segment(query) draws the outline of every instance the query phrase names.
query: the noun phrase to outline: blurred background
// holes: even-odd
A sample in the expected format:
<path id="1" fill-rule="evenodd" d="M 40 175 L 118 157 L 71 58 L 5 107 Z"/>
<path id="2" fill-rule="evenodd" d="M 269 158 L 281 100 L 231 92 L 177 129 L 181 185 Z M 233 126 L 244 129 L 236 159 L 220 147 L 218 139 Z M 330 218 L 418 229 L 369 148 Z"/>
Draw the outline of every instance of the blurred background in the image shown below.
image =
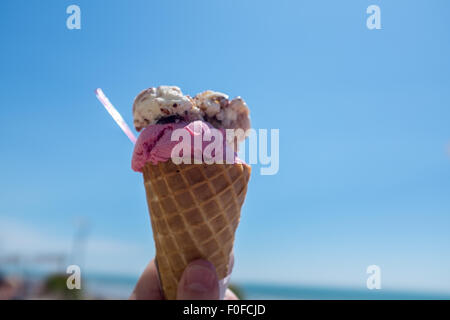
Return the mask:
<path id="1" fill-rule="evenodd" d="M 236 263 L 231 281 L 244 298 L 299 299 L 450 299 L 450 3 L 444 0 L 392 1 L 371 0 L 337 1 L 256 1 L 221 0 L 169 1 L 5 0 L 0 3 L 0 121 L 0 299 L 57 298 L 128 298 L 138 277 L 155 253 L 141 175 L 130 170 L 133 147 L 95 97 L 94 90 L 100 87 L 131 126 L 133 98 L 145 87 L 174 84 L 191 96 L 208 88 L 244 98 L 250 107 L 253 128 L 280 129 L 280 166 L 277 175 L 261 176 L 260 165 L 254 165 L 235 245 Z M 67 265 L 78 264 L 82 271 L 82 290 L 66 290 Z M 367 266 L 378 265 L 381 271 L 381 290 L 370 290 L 366 288 Z M 81 30 L 67 29 L 67 6 L 74 4 L 81 8 Z M 368 30 L 366 8 L 377 4 L 381 10 L 381 30 Z"/>

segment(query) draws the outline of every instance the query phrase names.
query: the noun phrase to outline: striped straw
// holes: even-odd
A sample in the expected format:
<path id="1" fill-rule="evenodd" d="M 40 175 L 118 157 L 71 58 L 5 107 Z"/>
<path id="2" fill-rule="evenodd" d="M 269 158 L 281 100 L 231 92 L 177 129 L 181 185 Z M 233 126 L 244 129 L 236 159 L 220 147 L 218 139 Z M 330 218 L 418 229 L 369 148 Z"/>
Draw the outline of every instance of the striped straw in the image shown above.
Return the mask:
<path id="1" fill-rule="evenodd" d="M 124 120 L 120 114 L 111 103 L 100 88 L 98 88 L 95 92 L 98 99 L 103 105 L 105 108 L 122 130 L 127 136 L 131 141 L 134 145 L 136 142 L 136 138 Z"/>

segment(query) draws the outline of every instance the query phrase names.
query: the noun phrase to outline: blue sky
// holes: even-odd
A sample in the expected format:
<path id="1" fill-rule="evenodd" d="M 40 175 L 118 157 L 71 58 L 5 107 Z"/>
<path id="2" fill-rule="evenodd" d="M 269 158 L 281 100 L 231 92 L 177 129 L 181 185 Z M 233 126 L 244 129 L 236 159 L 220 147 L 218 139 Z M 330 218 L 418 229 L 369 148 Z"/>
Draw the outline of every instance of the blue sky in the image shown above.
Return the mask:
<path id="1" fill-rule="evenodd" d="M 259 176 L 259 166 L 255 164 L 236 240 L 235 280 L 365 287 L 367 266 L 374 264 L 381 266 L 383 288 L 425 290 L 450 292 L 450 55 L 449 1 L 216 1 L 2 1 L 0 12 L 0 102 L 0 167 L 0 252 L 33 255 L 44 252 L 69 252 L 77 218 L 84 217 L 90 225 L 85 269 L 91 272 L 138 274 L 154 254 L 142 177 L 130 169 L 133 146 L 94 97 L 94 90 L 100 86 L 128 123 L 132 124 L 131 105 L 136 94 L 146 87 L 167 84 L 180 86 L 184 93 L 192 95 L 209 88 L 234 96 L 241 95 L 250 106 L 253 127 L 280 130 L 280 171 L 274 176 Z M 66 8 L 73 3 L 81 6 L 81 30 L 66 29 Z M 382 30 L 368 30 L 366 8 L 372 4 L 380 5 Z"/>

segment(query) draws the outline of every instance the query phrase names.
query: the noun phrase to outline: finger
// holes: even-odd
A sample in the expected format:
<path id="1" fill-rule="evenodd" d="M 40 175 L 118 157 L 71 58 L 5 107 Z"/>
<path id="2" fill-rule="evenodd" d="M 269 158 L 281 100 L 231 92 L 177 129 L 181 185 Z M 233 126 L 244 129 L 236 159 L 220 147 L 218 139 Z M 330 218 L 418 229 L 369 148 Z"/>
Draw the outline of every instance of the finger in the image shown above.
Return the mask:
<path id="1" fill-rule="evenodd" d="M 163 297 L 157 270 L 154 260 L 152 260 L 147 266 L 138 281 L 136 285 L 134 290 L 129 299 L 132 300 L 162 300 Z"/>
<path id="2" fill-rule="evenodd" d="M 226 290 L 224 301 L 225 300 L 239 300 L 239 298 L 229 289 Z"/>
<path id="3" fill-rule="evenodd" d="M 205 260 L 196 260 L 188 265 L 182 276 L 178 286 L 177 299 L 180 300 L 219 300 L 219 288 L 217 275 L 213 264 Z"/>

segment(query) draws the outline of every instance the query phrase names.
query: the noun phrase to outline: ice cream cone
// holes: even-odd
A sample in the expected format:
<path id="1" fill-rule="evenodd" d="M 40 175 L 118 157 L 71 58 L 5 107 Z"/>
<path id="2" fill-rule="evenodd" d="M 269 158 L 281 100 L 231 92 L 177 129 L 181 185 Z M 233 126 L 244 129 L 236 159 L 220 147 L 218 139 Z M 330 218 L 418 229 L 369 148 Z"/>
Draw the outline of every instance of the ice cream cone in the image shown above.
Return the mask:
<path id="1" fill-rule="evenodd" d="M 205 259 L 214 264 L 219 279 L 223 279 L 229 275 L 230 261 L 236 231 L 240 218 L 240 211 L 246 195 L 251 169 L 248 165 L 239 163 L 231 164 L 185 164 L 175 165 L 171 160 L 155 164 L 146 163 L 143 169 L 144 182 L 156 249 L 156 259 L 162 286 L 166 299 L 176 299 L 177 287 L 182 274 L 188 263 L 196 259 Z"/>

